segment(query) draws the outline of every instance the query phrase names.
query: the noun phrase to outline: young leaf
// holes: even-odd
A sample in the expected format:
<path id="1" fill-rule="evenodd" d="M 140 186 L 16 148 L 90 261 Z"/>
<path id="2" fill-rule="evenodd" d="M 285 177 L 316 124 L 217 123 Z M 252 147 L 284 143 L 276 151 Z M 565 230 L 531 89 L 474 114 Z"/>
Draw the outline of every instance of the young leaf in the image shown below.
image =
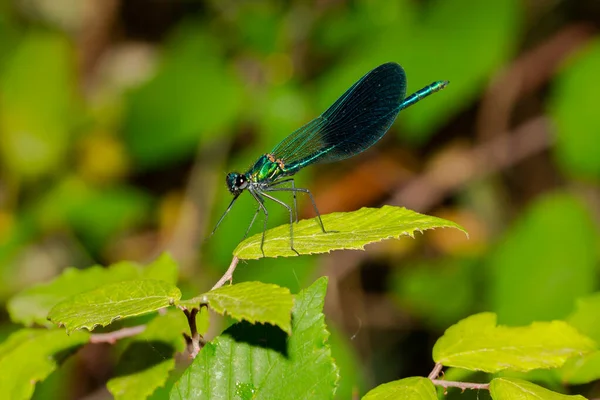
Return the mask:
<path id="1" fill-rule="evenodd" d="M 145 331 L 134 338 L 122 355 L 116 368 L 116 376 L 108 381 L 107 388 L 116 400 L 123 399 L 146 399 L 158 388 L 164 386 L 171 370 L 175 367 L 174 353 L 183 351 L 186 347 L 181 333 L 189 329 L 186 319 L 180 310 L 173 310 L 162 316 L 158 316 L 148 324 Z"/>
<path id="2" fill-rule="evenodd" d="M 557 77 L 550 103 L 550 113 L 554 121 L 556 142 L 552 148 L 554 152 L 559 165 L 564 171 L 576 177 L 591 178 L 600 178 L 600 161 L 596 146 L 590 146 L 597 138 L 597 133 L 600 128 L 600 115 L 593 103 L 597 97 L 597 93 L 592 85 L 586 84 L 597 77 L 597 72 L 600 67 L 600 40 L 596 39 L 590 41 L 576 56 L 569 60 L 568 66 Z M 578 101 L 569 101 L 576 98 Z"/>
<path id="3" fill-rule="evenodd" d="M 2 60 L 2 69 L 0 73 L 0 102 L 2 106 L 0 114 L 0 154 L 5 168 L 17 179 L 32 179 L 51 175 L 66 163 L 66 155 L 69 147 L 71 129 L 77 114 L 74 94 L 75 88 L 75 75 L 74 48 L 64 35 L 44 30 L 35 30 L 17 42 L 15 50 Z"/>
<path id="4" fill-rule="evenodd" d="M 391 238 L 398 238 L 405 235 L 414 236 L 413 232 L 442 227 L 452 227 L 467 232 L 456 223 L 439 218 L 423 215 L 404 208 L 391 206 L 385 206 L 381 208 L 363 208 L 357 211 L 345 213 L 338 212 L 321 216 L 327 233 L 323 233 L 317 219 L 303 220 L 293 226 L 294 247 L 299 254 L 312 254 L 325 253 L 335 250 L 349 249 L 362 250 L 365 245 Z M 266 231 L 263 250 L 265 256 L 272 257 L 297 255 L 290 247 L 290 234 L 289 223 Z M 261 250 L 262 232 L 242 241 L 234 251 L 234 255 L 241 259 L 257 259 L 263 257 Z"/>
<path id="5" fill-rule="evenodd" d="M 326 278 L 320 278 L 310 287 L 296 295 L 292 316 L 292 335 L 288 336 L 281 330 L 270 325 L 252 325 L 246 322 L 237 323 L 203 348 L 192 364 L 173 387 L 171 393 L 171 399 L 207 398 L 232 398 L 236 396 L 243 399 L 313 399 L 332 398 L 335 391 L 338 374 L 327 340 L 329 335 L 326 328 L 322 311 L 327 283 Z"/>
<path id="6" fill-rule="evenodd" d="M 580 332 L 600 343 L 600 292 L 577 300 L 575 311 L 567 318 L 567 322 L 574 327 Z M 569 359 L 560 371 L 562 381 L 571 384 L 582 384 L 591 382 L 600 378 L 600 351 L 596 351 L 582 356 Z"/>
<path id="7" fill-rule="evenodd" d="M 597 229 L 589 208 L 583 201 L 572 194 L 564 193 L 555 193 L 537 198 L 505 235 L 505 237 L 489 257 L 490 289 L 487 293 L 493 309 L 497 314 L 501 322 L 512 325 L 524 325 L 534 321 L 549 321 L 557 319 L 564 319 L 571 311 L 575 300 L 594 291 L 597 274 L 597 250 L 598 238 Z"/>
<path id="8" fill-rule="evenodd" d="M 12 334 L 5 342 L 0 345 L 0 398 L 7 399 L 29 399 L 33 393 L 36 382 L 42 381 L 53 371 L 57 368 L 59 363 L 67 356 L 89 340 L 89 334 L 84 332 L 78 332 L 68 336 L 61 330 L 31 329 L 23 329 Z"/>
<path id="9" fill-rule="evenodd" d="M 97 325 L 105 326 L 118 319 L 145 314 L 173 304 L 181 298 L 181 293 L 177 287 L 164 281 L 152 280 L 130 280 L 102 286 L 93 290 L 75 295 L 61 302 L 52 308 L 48 316 L 51 321 L 65 327 L 68 332 L 84 328 L 91 330 Z"/>
<path id="10" fill-rule="evenodd" d="M 152 279 L 164 281 L 173 284 L 177 283 L 179 269 L 177 263 L 168 252 L 164 252 L 156 259 L 142 269 L 142 274 L 144 279 Z"/>
<path id="11" fill-rule="evenodd" d="M 444 365 L 488 372 L 496 372 L 506 369 L 510 369 L 523 372 L 539 368 L 554 368 L 562 366 L 569 357 L 589 352 L 595 350 L 595 343 L 590 339 L 580 334 L 572 327 L 563 321 L 541 322 L 535 322 L 528 326 L 518 327 L 496 326 L 496 315 L 492 313 L 481 313 L 469 317 L 448 328 L 443 336 L 436 343 L 433 350 L 433 357 L 436 363 L 440 363 Z"/>
<path id="12" fill-rule="evenodd" d="M 10 299 L 7 306 L 11 319 L 15 322 L 29 326 L 36 324 L 50 327 L 54 325 L 47 320 L 48 313 L 53 306 L 74 295 L 95 289 L 103 285 L 131 279 L 141 278 L 165 280 L 174 284 L 177 276 L 177 265 L 169 255 L 165 253 L 145 267 L 133 262 L 119 262 L 108 267 L 96 266 L 82 270 L 71 268 L 65 269 L 61 275 L 49 282 L 28 288 L 19 293 Z"/>
<path id="13" fill-rule="evenodd" d="M 560 371 L 562 381 L 569 384 L 576 385 L 588 383 L 600 379 L 600 351 L 596 351 L 580 357 L 573 357 L 568 360 Z"/>
<path id="14" fill-rule="evenodd" d="M 227 314 L 236 319 L 246 320 L 252 323 L 268 323 L 278 326 L 286 332 L 291 334 L 291 314 L 293 303 L 293 297 L 290 293 L 289 289 L 272 284 L 267 284 L 259 282 L 243 282 L 243 283 L 221 287 L 189 300 L 180 302 L 179 305 L 188 308 L 198 307 L 199 303 L 206 304 L 214 311 L 221 314 Z"/>
<path id="15" fill-rule="evenodd" d="M 494 400 L 509 400 L 513 399 L 524 400 L 538 400 L 542 399 L 547 400 L 585 400 L 584 396 L 576 395 L 571 396 L 557 393 L 524 380 L 513 378 L 494 378 L 490 385 L 490 394 Z"/>
<path id="16" fill-rule="evenodd" d="M 83 270 L 72 268 L 65 269 L 63 273 L 49 283 L 41 284 L 24 290 L 12 298 L 8 303 L 7 308 L 13 321 L 29 326 L 35 324 L 53 326 L 47 319 L 48 313 L 53 306 L 73 295 L 93 289 L 105 284 L 136 278 L 138 272 L 132 263 L 124 262 L 115 265 L 108 269 L 100 266 L 96 266 Z"/>
<path id="17" fill-rule="evenodd" d="M 123 135 L 136 166 L 142 169 L 157 167 L 192 156 L 199 141 L 208 141 L 212 139 L 215 132 L 228 132 L 242 104 L 243 86 L 233 69 L 226 66 L 222 54 L 222 41 L 205 32 L 205 28 L 197 24 L 188 23 L 180 26 L 167 42 L 162 52 L 164 57 L 155 74 L 149 81 L 131 91 L 128 97 L 127 112 L 124 116 Z M 169 130 L 169 135 L 164 134 L 165 129 Z"/>
<path id="18" fill-rule="evenodd" d="M 594 294 L 577 300 L 575 311 L 567 318 L 567 322 L 574 327 L 580 332 L 588 336 L 594 340 L 600 343 L 600 292 Z"/>
<path id="19" fill-rule="evenodd" d="M 436 400 L 438 399 L 436 391 L 434 386 L 430 379 L 421 377 L 411 377 L 379 385 L 367 393 L 361 400 Z"/>

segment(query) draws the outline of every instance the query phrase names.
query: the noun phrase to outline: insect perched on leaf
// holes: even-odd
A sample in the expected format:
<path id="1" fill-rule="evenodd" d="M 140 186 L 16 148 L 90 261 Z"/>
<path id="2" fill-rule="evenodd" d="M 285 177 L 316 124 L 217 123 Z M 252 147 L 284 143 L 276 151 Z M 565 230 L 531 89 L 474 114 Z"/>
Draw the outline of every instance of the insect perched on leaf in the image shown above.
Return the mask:
<path id="1" fill-rule="evenodd" d="M 211 235 L 215 232 L 242 192 L 247 190 L 257 202 L 258 207 L 246 232 L 246 237 L 260 211 L 265 215 L 261 244 L 262 254 L 268 219 L 268 211 L 265 205 L 265 198 L 275 202 L 288 209 L 290 224 L 290 241 L 291 249 L 298 254 L 294 248 L 293 235 L 294 216 L 298 223 L 296 195 L 299 192 L 308 194 L 315 210 L 322 232 L 327 233 L 313 197 L 308 189 L 296 187 L 292 176 L 310 164 L 332 162 L 348 158 L 360 153 L 369 148 L 383 136 L 393 123 L 401 110 L 448 86 L 448 81 L 437 81 L 406 97 L 406 75 L 401 66 L 395 63 L 386 63 L 370 71 L 353 85 L 331 106 L 321 115 L 295 131 L 278 144 L 272 151 L 259 157 L 252 167 L 244 173 L 232 172 L 226 176 L 227 187 L 234 197 L 226 210 L 217 223 Z M 293 207 L 272 196 L 272 192 L 293 192 Z"/>

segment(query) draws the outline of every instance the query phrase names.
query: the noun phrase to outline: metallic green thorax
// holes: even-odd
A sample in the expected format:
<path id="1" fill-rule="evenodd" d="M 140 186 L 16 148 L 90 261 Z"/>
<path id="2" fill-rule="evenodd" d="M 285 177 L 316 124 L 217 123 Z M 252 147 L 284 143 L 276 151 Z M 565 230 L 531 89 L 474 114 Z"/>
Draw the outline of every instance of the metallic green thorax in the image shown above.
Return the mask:
<path id="1" fill-rule="evenodd" d="M 296 171 L 296 169 L 291 170 L 287 168 L 282 160 L 275 159 L 271 154 L 265 154 L 258 158 L 256 162 L 245 174 L 248 181 L 256 183 L 262 183 L 271 182 L 285 176 L 293 175 Z"/>

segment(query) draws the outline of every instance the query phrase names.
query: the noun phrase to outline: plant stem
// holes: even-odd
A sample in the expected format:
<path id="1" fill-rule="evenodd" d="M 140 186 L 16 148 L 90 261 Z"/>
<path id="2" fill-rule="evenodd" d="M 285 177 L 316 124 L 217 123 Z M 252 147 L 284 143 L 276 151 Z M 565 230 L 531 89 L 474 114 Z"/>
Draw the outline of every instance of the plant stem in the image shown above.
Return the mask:
<path id="1" fill-rule="evenodd" d="M 445 388 L 454 387 L 462 389 L 463 391 L 467 389 L 482 390 L 489 390 L 489 383 L 476 383 L 464 382 L 450 381 L 435 379 L 431 379 L 434 385 L 443 387 Z"/>
<path id="2" fill-rule="evenodd" d="M 205 343 L 202 337 L 197 330 L 196 320 L 196 316 L 199 311 L 200 310 L 196 308 L 189 310 L 185 309 L 183 311 L 187 318 L 190 329 L 190 334 L 192 335 L 183 334 L 187 344 L 189 354 L 191 358 L 195 358 Z"/>
<path id="3" fill-rule="evenodd" d="M 235 270 L 240 259 L 236 256 L 234 256 L 230 265 L 226 272 L 212 288 L 211 290 L 213 290 L 223 286 L 227 281 L 232 282 L 232 277 L 233 273 Z"/>
<path id="4" fill-rule="evenodd" d="M 123 328 L 112 332 L 92 334 L 90 339 L 90 343 L 108 343 L 113 344 L 120 339 L 137 335 L 141 333 L 146 329 L 146 325 L 140 325 L 131 327 Z"/>
<path id="5" fill-rule="evenodd" d="M 436 363 L 433 370 L 431 372 L 428 376 L 429 379 L 432 380 L 437 379 L 442 369 L 442 364 L 438 363 Z"/>

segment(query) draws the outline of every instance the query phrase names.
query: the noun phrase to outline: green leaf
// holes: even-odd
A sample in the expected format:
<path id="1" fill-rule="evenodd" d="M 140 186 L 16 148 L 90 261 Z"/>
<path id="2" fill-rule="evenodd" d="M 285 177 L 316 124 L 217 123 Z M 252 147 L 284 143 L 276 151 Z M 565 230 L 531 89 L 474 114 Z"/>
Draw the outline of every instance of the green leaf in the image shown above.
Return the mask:
<path id="1" fill-rule="evenodd" d="M 459 319 L 469 315 L 475 301 L 476 296 L 475 269 L 480 266 L 474 260 L 445 258 L 434 262 L 420 262 L 412 263 L 410 268 L 403 268 L 395 270 L 390 283 L 390 290 L 400 307 L 418 317 L 420 321 L 436 329 L 443 329 Z M 454 294 L 448 297 L 449 292 Z"/>
<path id="2" fill-rule="evenodd" d="M 327 340 L 328 336 L 322 312 L 327 283 L 326 278 L 320 278 L 310 287 L 296 295 L 292 318 L 292 335 L 288 337 L 283 331 L 270 325 L 252 325 L 246 322 L 237 323 L 203 348 L 192 364 L 173 387 L 171 394 L 171 399 L 211 398 L 272 399 L 317 399 L 332 398 L 335 391 L 338 374 Z"/>
<path id="3" fill-rule="evenodd" d="M 293 304 L 293 297 L 290 293 L 289 289 L 272 284 L 267 284 L 260 282 L 243 282 L 243 283 L 221 287 L 189 300 L 182 301 L 178 304 L 187 308 L 196 308 L 201 304 L 206 304 L 217 313 L 226 314 L 236 319 L 252 322 L 268 323 L 278 326 L 286 332 L 291 334 L 291 312 Z"/>
<path id="4" fill-rule="evenodd" d="M 574 327 L 580 332 L 600 343 L 600 293 L 596 293 L 590 296 L 578 299 L 576 305 L 575 311 L 567 318 L 567 322 Z M 600 378 L 600 351 L 596 351 L 582 356 L 569 359 L 560 371 L 562 381 L 571 384 L 582 384 L 591 382 Z"/>
<path id="5" fill-rule="evenodd" d="M 380 385 L 368 392 L 362 399 L 365 400 L 423 400 L 436 400 L 438 399 L 435 388 L 430 379 L 419 377 L 411 377 Z"/>
<path id="6" fill-rule="evenodd" d="M 570 358 L 560 371 L 561 379 L 564 383 L 575 385 L 589 383 L 599 379 L 600 379 L 600 351 L 596 351 L 591 353 L 590 353 L 583 356 Z"/>
<path id="7" fill-rule="evenodd" d="M 539 368 L 556 368 L 562 366 L 568 358 L 595 350 L 595 343 L 590 339 L 582 335 L 564 321 L 536 322 L 524 327 L 496 326 L 496 315 L 492 313 L 481 313 L 469 317 L 448 328 L 445 333 L 436 343 L 433 350 L 433 358 L 435 362 L 448 366 L 491 372 L 496 372 L 506 369 L 510 369 L 523 372 Z"/>
<path id="8" fill-rule="evenodd" d="M 219 41 L 199 29 L 202 24 L 192 23 L 184 23 L 168 41 L 162 62 L 155 77 L 131 93 L 127 115 L 125 116 L 124 129 L 125 139 L 138 168 L 150 168 L 177 161 L 193 155 L 200 141 L 207 142 L 231 130 L 226 128 L 234 122 L 239 112 L 242 97 L 242 87 L 233 70 L 224 63 Z"/>
<path id="9" fill-rule="evenodd" d="M 79 176 L 73 175 L 68 175 L 46 192 L 37 200 L 33 209 L 37 218 L 44 229 L 50 230 L 67 229 L 74 230 L 84 240 L 86 245 L 91 246 L 97 249 L 105 246 L 106 242 L 121 232 L 136 226 L 148 216 L 151 210 L 152 198 L 146 193 L 132 186 L 120 185 L 106 185 L 100 188 L 94 186 Z"/>
<path id="10" fill-rule="evenodd" d="M 567 318 L 567 322 L 577 329 L 577 330 L 591 338 L 600 344 L 600 291 L 590 296 L 578 299 L 576 303 L 576 310 Z"/>
<path id="11" fill-rule="evenodd" d="M 105 284 L 136 278 L 139 272 L 133 263 L 123 262 L 108 268 L 96 266 L 83 270 L 72 268 L 65 269 L 61 275 L 50 282 L 34 286 L 19 293 L 9 300 L 7 306 L 11 319 L 15 322 L 30 326 L 34 324 L 53 326 L 47 319 L 48 313 L 53 306 L 73 295 L 94 289 Z"/>
<path id="12" fill-rule="evenodd" d="M 516 0 L 502 0 L 491 2 L 483 2 L 476 0 L 459 0 L 449 1 L 439 0 L 431 3 L 421 20 L 417 20 L 414 27 L 409 32 L 409 40 L 402 40 L 403 46 L 396 48 L 397 59 L 401 60 L 406 70 L 410 93 L 436 80 L 450 80 L 450 86 L 442 92 L 401 112 L 399 121 L 406 128 L 401 132 L 404 136 L 423 143 L 445 119 L 478 98 L 490 79 L 509 60 L 520 42 L 520 3 Z M 435 57 L 430 51 L 435 48 Z M 464 63 L 465 58 L 473 62 Z M 390 31 L 399 29 L 391 26 Z M 443 46 L 439 43 L 443 36 Z M 463 10 L 459 14 L 455 10 Z M 381 45 L 387 45 L 386 41 Z"/>
<path id="13" fill-rule="evenodd" d="M 108 381 L 107 388 L 115 399 L 147 399 L 157 388 L 165 386 L 170 372 L 175 366 L 174 353 L 185 350 L 185 344 L 181 333 L 188 330 L 187 320 L 181 311 L 173 310 L 162 316 L 158 316 L 149 323 L 144 332 L 134 338 L 122 355 L 116 368 L 116 376 Z"/>
<path id="14" fill-rule="evenodd" d="M 346 331 L 338 329 L 330 323 L 328 327 L 330 334 L 328 341 L 331 348 L 332 356 L 339 370 L 339 375 L 338 386 L 335 395 L 335 399 L 348 399 L 355 398 L 357 393 L 364 393 L 367 388 L 364 367 L 364 363 L 359 356 L 357 350 L 352 342 L 353 338 L 349 337 Z"/>
<path id="15" fill-rule="evenodd" d="M 33 393 L 36 383 L 43 380 L 54 371 L 63 360 L 80 346 L 86 343 L 89 339 L 89 334 L 84 332 L 78 332 L 68 336 L 61 330 L 31 329 L 23 329 L 12 334 L 4 343 L 0 344 L 0 398 L 7 399 L 29 399 Z"/>
<path id="16" fill-rule="evenodd" d="M 494 400 L 566 400 L 570 399 L 573 400 L 578 399 L 585 400 L 584 396 L 576 395 L 566 395 L 557 393 L 524 380 L 513 378 L 494 378 L 490 384 L 490 394 Z"/>
<path id="17" fill-rule="evenodd" d="M 65 208 L 65 217 L 67 222 L 94 248 L 101 248 L 114 236 L 147 220 L 151 211 L 152 200 L 149 195 L 137 188 L 124 186 L 105 187 L 100 190 L 90 187 L 76 202 L 70 202 L 73 207 Z"/>
<path id="18" fill-rule="evenodd" d="M 19 44 L 6 63 L 0 75 L 0 103 L 2 107 L 0 111 L 0 145 L 1 159 L 12 174 L 31 179 L 50 174 L 65 163 L 69 140 L 69 132 L 74 122 L 74 89 L 75 65 L 72 47 L 66 37 L 47 31 L 29 33 Z"/>
<path id="19" fill-rule="evenodd" d="M 164 281 L 172 284 L 176 284 L 178 279 L 179 269 L 178 263 L 173 259 L 170 253 L 164 252 L 155 260 L 145 266 L 142 273 L 144 278 Z"/>
<path id="20" fill-rule="evenodd" d="M 55 305 L 50 311 L 48 318 L 53 322 L 65 327 L 68 332 L 83 328 L 91 330 L 96 326 L 105 326 L 116 320 L 148 313 L 172 305 L 181 298 L 181 293 L 177 287 L 164 281 L 152 280 L 131 280 L 105 285 L 93 290 L 77 294 Z"/>
<path id="21" fill-rule="evenodd" d="M 600 158 L 598 154 L 597 147 L 591 144 L 597 142 L 597 134 L 600 129 L 600 116 L 595 105 L 597 94 L 594 85 L 588 84 L 597 80 L 597 72 L 600 68 L 600 40 L 596 39 L 570 61 L 562 73 L 558 76 L 555 89 L 550 104 L 550 112 L 556 124 L 556 145 L 553 146 L 558 163 L 565 171 L 575 176 L 600 178 Z"/>
<path id="22" fill-rule="evenodd" d="M 507 232 L 504 239 L 490 256 L 491 284 L 490 296 L 493 309 L 502 323 L 514 325 L 523 325 L 533 321 L 563 319 L 571 312 L 575 300 L 594 291 L 597 274 L 597 253 L 598 233 L 591 214 L 584 203 L 573 195 L 557 193 L 538 198 Z"/>
<path id="23" fill-rule="evenodd" d="M 27 288 L 10 299 L 7 306 L 11 319 L 15 322 L 30 326 L 34 324 L 46 326 L 54 326 L 47 319 L 48 313 L 53 306 L 66 299 L 76 294 L 89 291 L 104 285 L 121 281 L 139 278 L 160 279 L 175 284 L 177 272 L 177 265 L 166 252 L 146 267 L 132 262 L 122 262 L 114 264 L 107 268 L 100 266 L 95 266 L 82 270 L 71 268 L 65 269 L 62 274 L 50 282 Z"/>
<path id="24" fill-rule="evenodd" d="M 316 218 L 301 221 L 293 226 L 294 248 L 301 254 L 312 254 L 325 253 L 334 250 L 350 249 L 363 250 L 365 245 L 391 238 L 398 238 L 405 235 L 413 237 L 415 231 L 420 231 L 442 227 L 452 227 L 467 232 L 457 224 L 440 218 L 423 215 L 404 208 L 391 206 L 385 206 L 381 208 L 363 208 L 357 211 L 345 213 L 340 212 L 323 215 L 322 220 L 328 233 L 323 233 Z M 297 255 L 290 249 L 290 235 L 289 224 L 285 224 L 267 231 L 264 243 L 264 255 L 269 257 L 288 256 Z M 234 255 L 242 259 L 257 259 L 263 257 L 260 246 L 263 233 L 259 233 L 241 242 L 234 251 Z"/>

